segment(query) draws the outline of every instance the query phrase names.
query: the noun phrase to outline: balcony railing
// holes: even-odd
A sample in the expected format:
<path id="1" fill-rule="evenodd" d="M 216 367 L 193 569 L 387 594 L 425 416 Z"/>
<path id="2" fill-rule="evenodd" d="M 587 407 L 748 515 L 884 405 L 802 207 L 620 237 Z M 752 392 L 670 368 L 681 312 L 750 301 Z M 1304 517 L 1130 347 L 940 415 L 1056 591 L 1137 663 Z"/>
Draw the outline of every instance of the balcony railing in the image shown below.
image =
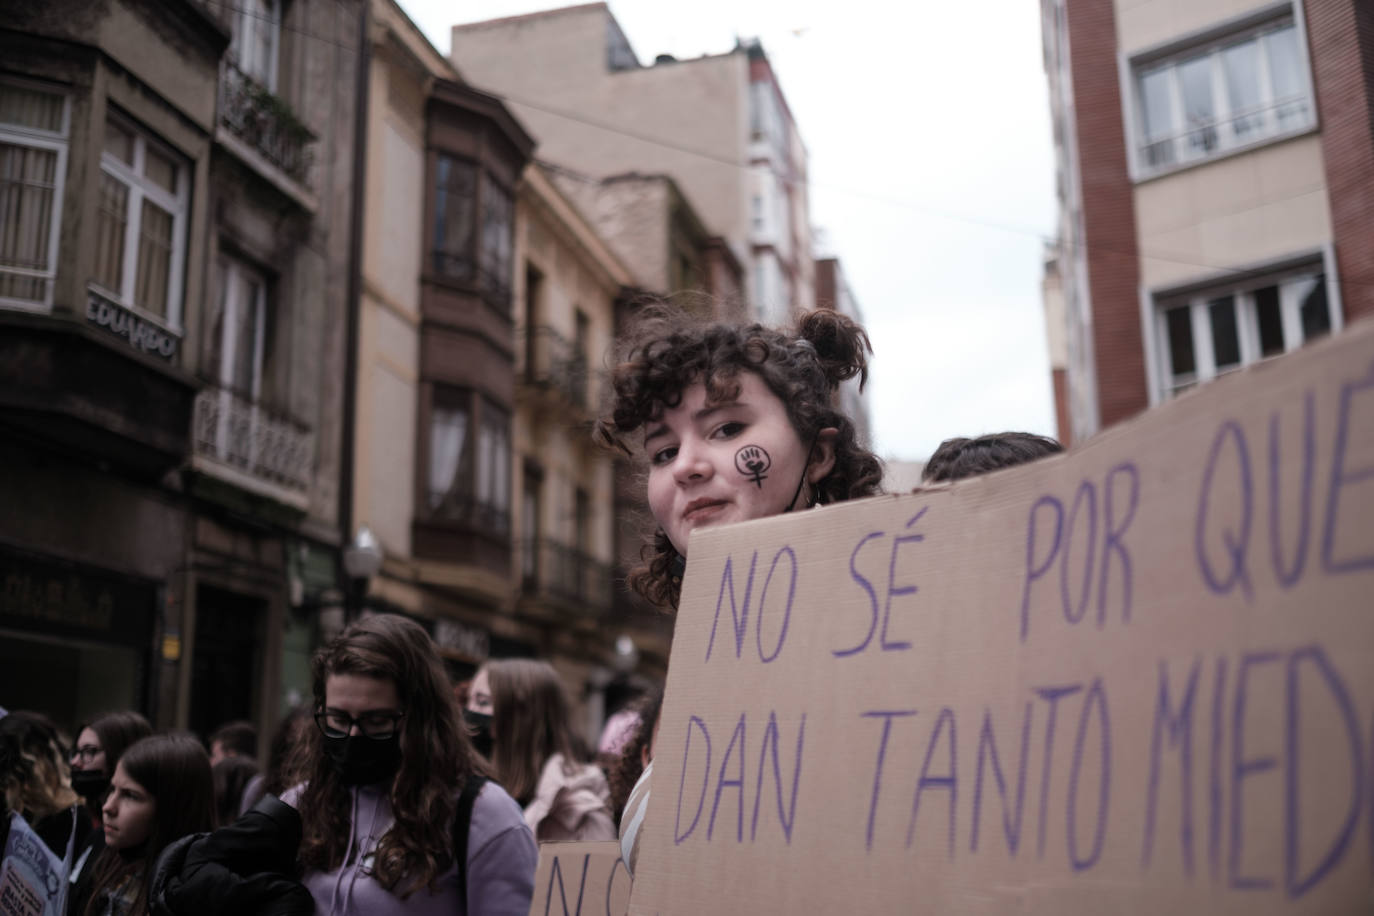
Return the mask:
<path id="1" fill-rule="evenodd" d="M 303 503 L 308 493 L 314 458 L 314 437 L 311 431 L 288 419 L 273 415 L 259 404 L 253 403 L 226 389 L 209 387 L 198 394 L 195 401 L 192 424 L 193 448 L 197 459 L 207 460 L 215 467 L 226 469 L 234 481 L 292 504 Z"/>
<path id="2" fill-rule="evenodd" d="M 527 329 L 525 379 L 528 384 L 555 390 L 577 407 L 586 407 L 588 402 L 588 383 L 589 369 L 587 357 L 577 346 L 551 327 L 541 325 Z"/>
<path id="3" fill-rule="evenodd" d="M 592 615 L 610 610 L 612 587 L 612 568 L 578 549 L 548 538 L 526 539 L 522 545 L 523 553 L 521 563 L 523 589 L 528 594 L 542 594 L 581 608 Z"/>
<path id="4" fill-rule="evenodd" d="M 1186 129 L 1172 134 L 1145 139 L 1140 151 L 1142 167 L 1148 172 L 1161 171 L 1178 165 L 1205 160 L 1232 150 L 1309 127 L 1313 122 L 1313 110 L 1306 96 L 1294 96 L 1271 104 L 1234 112 L 1227 118 L 1193 118 Z"/>
<path id="5" fill-rule="evenodd" d="M 297 183 L 306 187 L 309 169 L 313 159 L 312 145 L 316 138 L 284 101 L 231 63 L 225 63 L 220 82 L 220 120 L 231 132 Z"/>

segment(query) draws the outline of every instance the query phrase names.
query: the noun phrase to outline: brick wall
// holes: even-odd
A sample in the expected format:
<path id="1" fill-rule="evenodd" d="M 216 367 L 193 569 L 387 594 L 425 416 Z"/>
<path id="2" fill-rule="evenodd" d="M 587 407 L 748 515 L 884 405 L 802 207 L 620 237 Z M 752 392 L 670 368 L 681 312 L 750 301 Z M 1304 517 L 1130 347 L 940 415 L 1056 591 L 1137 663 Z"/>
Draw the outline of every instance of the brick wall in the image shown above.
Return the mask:
<path id="1" fill-rule="evenodd" d="M 1092 303 L 1094 361 L 1101 427 L 1112 425 L 1149 407 L 1138 303 L 1139 271 L 1133 192 L 1128 170 L 1117 66 L 1117 48 L 1113 0 L 1066 0 L 1069 46 L 1079 155 L 1089 295 Z"/>
<path id="2" fill-rule="evenodd" d="M 1347 320 L 1374 313 L 1374 5 L 1367 0 L 1307 0 L 1305 7 L 1310 50 L 1323 142 L 1323 153 L 1344 312 Z"/>

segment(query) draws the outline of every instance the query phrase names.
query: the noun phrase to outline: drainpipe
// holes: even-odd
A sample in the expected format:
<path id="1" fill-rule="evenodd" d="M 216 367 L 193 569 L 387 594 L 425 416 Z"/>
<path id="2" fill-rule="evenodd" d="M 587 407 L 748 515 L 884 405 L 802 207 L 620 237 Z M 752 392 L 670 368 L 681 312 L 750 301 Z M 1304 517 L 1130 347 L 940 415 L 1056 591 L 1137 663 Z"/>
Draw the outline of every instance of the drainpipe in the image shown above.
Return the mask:
<path id="1" fill-rule="evenodd" d="M 363 230 L 371 52 L 370 29 L 370 0 L 361 0 L 359 16 L 359 45 L 356 75 L 354 153 L 346 307 L 346 326 L 342 431 L 343 446 L 341 454 L 339 504 L 340 545 L 336 558 L 336 578 L 346 592 L 351 584 L 343 567 L 343 549 L 352 541 L 354 524 L 354 488 L 358 355 L 361 311 Z"/>

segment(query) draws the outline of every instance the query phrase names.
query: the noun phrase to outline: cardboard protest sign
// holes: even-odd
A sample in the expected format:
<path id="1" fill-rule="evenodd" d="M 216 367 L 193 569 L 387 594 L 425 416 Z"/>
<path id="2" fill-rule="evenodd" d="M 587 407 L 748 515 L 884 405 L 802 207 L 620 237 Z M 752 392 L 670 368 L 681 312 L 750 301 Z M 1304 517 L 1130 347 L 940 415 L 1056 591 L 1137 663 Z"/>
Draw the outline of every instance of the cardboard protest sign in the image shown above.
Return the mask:
<path id="1" fill-rule="evenodd" d="M 623 863 L 619 842 L 591 842 L 544 843 L 540 845 L 530 916 L 625 916 L 630 898 L 631 879 Z"/>
<path id="2" fill-rule="evenodd" d="M 930 492 L 869 500 L 699 532 L 692 538 L 631 905 L 632 915 L 881 912 L 966 913 L 1264 913 L 1369 911 L 1374 890 L 1374 324 L 1366 323 L 1320 345 L 1215 382 L 1060 457 Z"/>

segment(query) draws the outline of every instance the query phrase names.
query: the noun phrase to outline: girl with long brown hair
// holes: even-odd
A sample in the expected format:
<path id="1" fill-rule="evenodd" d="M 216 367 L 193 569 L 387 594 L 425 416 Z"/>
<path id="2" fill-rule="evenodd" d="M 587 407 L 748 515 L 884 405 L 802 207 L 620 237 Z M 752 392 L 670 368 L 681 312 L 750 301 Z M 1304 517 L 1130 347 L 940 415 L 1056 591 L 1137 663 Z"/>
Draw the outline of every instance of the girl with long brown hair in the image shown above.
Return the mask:
<path id="1" fill-rule="evenodd" d="M 148 737 L 128 746 L 113 769 L 110 791 L 101 810 L 106 845 L 93 866 L 88 866 L 90 877 L 81 881 L 71 912 L 89 916 L 144 916 L 148 913 L 152 866 L 165 847 L 186 835 L 213 828 L 213 787 L 209 759 L 199 741 L 188 735 L 171 734 Z"/>
<path id="2" fill-rule="evenodd" d="M 587 761 L 572 727 L 570 705 L 557 672 L 547 662 L 529 659 L 503 659 L 486 662 L 478 671 L 470 691 L 466 715 L 470 722 L 489 728 L 492 749 L 491 760 L 497 778 L 523 808 L 525 820 L 539 841 L 610 840 L 617 836 L 609 808 L 609 789 L 603 771 Z"/>
<path id="3" fill-rule="evenodd" d="M 517 805 L 496 783 L 483 779 L 483 766 L 470 747 L 435 647 L 423 627 L 398 615 L 375 615 L 355 622 L 313 657 L 314 721 L 299 749 L 300 762 L 292 769 L 306 781 L 283 797 L 299 810 L 303 824 L 299 859 L 320 916 L 463 914 L 526 916 L 530 905 L 538 849 Z"/>

